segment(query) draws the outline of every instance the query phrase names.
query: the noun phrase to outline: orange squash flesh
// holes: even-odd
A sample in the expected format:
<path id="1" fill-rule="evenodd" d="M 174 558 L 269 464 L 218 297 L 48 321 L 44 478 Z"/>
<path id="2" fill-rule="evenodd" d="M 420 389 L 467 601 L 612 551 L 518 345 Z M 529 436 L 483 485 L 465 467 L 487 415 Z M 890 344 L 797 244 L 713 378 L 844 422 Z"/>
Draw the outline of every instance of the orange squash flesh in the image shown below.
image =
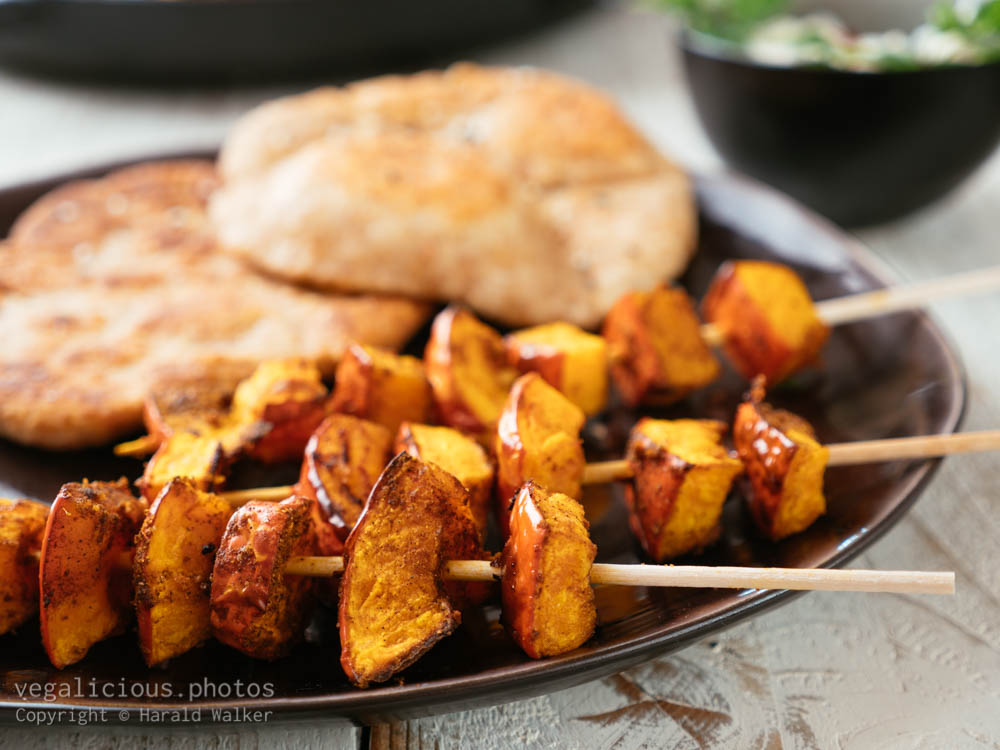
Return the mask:
<path id="1" fill-rule="evenodd" d="M 433 394 L 422 362 L 415 357 L 395 354 L 375 347 L 353 344 L 348 349 L 337 368 L 330 410 L 352 415 L 381 425 L 394 435 L 402 422 L 427 422 L 431 420 L 433 409 Z"/>
<path id="2" fill-rule="evenodd" d="M 751 514 L 761 531 L 772 540 L 778 540 L 804 530 L 826 511 L 826 501 L 823 492 L 824 475 L 829 458 L 829 450 L 816 441 L 813 429 L 805 420 L 790 412 L 774 408 L 764 402 L 762 380 L 757 380 L 749 398 L 738 409 L 733 428 L 734 445 L 745 466 L 748 482 L 746 498 Z"/>
<path id="3" fill-rule="evenodd" d="M 45 529 L 39 566 L 41 628 L 43 644 L 53 665 L 60 669 L 81 660 L 93 644 L 123 631 L 132 619 L 131 557 L 134 551 L 134 539 L 145 514 L 146 504 L 132 495 L 126 479 L 113 482 L 83 482 L 63 485 L 52 506 Z"/>
<path id="4" fill-rule="evenodd" d="M 182 477 L 189 478 L 197 488 L 204 491 L 219 490 L 224 484 L 231 461 L 220 438 L 224 437 L 218 432 L 199 434 L 183 431 L 176 431 L 163 440 L 154 454 L 146 464 L 142 478 L 136 483 L 147 502 L 152 502 L 173 478 Z"/>
<path id="5" fill-rule="evenodd" d="M 160 442 L 176 432 L 191 432 L 197 434 L 204 434 L 216 431 L 228 420 L 232 395 L 231 388 L 222 383 L 207 380 L 174 384 L 153 391 L 144 401 L 143 419 L 148 435 Z"/>
<path id="6" fill-rule="evenodd" d="M 485 538 L 494 478 L 493 466 L 484 449 L 474 440 L 451 428 L 409 423 L 404 423 L 397 434 L 394 451 L 405 452 L 414 457 L 440 466 L 459 480 L 469 493 L 471 511 L 480 533 L 480 541 Z"/>
<path id="7" fill-rule="evenodd" d="M 502 531 L 506 534 L 508 509 L 513 496 L 526 481 L 531 480 L 551 491 L 559 492 L 578 499 L 581 495 L 581 482 L 585 465 L 585 459 L 579 433 L 585 421 L 584 413 L 558 391 L 546 383 L 538 373 L 528 373 L 517 380 L 511 390 L 498 425 L 496 441 L 498 515 Z"/>
<path id="8" fill-rule="evenodd" d="M 603 337 L 589 333 L 569 323 L 556 322 L 514 332 L 504 338 L 509 360 L 521 373 L 536 371 L 551 385 L 562 393 L 587 415 L 593 415 L 603 410 L 607 402 L 608 380 L 608 365 L 607 344 Z"/>
<path id="9" fill-rule="evenodd" d="M 687 553 L 699 551 L 717 539 L 723 506 L 734 480 L 743 470 L 742 462 L 730 456 L 720 442 L 728 426 L 713 420 L 658 420 L 643 418 L 633 428 L 627 448 L 627 457 L 635 478 L 625 491 L 631 529 L 649 557 L 658 564 Z"/>
<path id="10" fill-rule="evenodd" d="M 179 478 L 168 483 L 152 505 L 137 536 L 133 575 L 139 643 L 147 665 L 154 666 L 190 650 L 210 637 L 210 587 L 215 555 L 232 511 L 230 504 L 219 496 L 199 490 L 190 480 Z"/>
<path id="11" fill-rule="evenodd" d="M 0 498 L 0 635 L 15 629 L 29 619 L 39 610 L 39 564 L 38 557 L 49 511 L 48 505 L 31 500 Z"/>
<path id="12" fill-rule="evenodd" d="M 261 363 L 250 377 L 239 384 L 233 396 L 230 418 L 240 436 L 240 444 L 245 455 L 267 464 L 296 459 L 300 456 L 310 436 L 328 412 L 328 394 L 319 369 L 307 360 L 294 359 L 270 360 Z"/>
<path id="13" fill-rule="evenodd" d="M 356 523 L 373 486 L 388 462 L 392 445 L 392 436 L 384 426 L 345 414 L 334 414 L 324 420 L 311 437 L 306 447 L 299 481 L 294 493 L 313 499 L 318 505 L 327 526 L 331 526 L 342 542 Z M 324 540 L 325 530 L 320 532 L 320 554 L 339 554 L 340 543 L 336 552 L 330 550 Z"/>
<path id="14" fill-rule="evenodd" d="M 338 619 L 342 646 L 341 664 L 350 681 L 362 688 L 387 680 L 417 660 L 461 623 L 461 587 L 449 587 L 442 578 L 442 568 L 449 559 L 467 559 L 481 557 L 476 527 L 468 507 L 468 493 L 457 480 L 438 466 L 401 453 L 390 463 L 376 485 L 362 515 L 345 545 L 345 570 L 340 587 Z"/>
<path id="15" fill-rule="evenodd" d="M 728 261 L 720 267 L 702 303 L 703 316 L 722 331 L 726 354 L 736 369 L 748 379 L 762 374 L 770 386 L 816 360 L 829 335 L 829 329 L 818 316 L 808 291 L 801 279 L 792 269 L 780 264 L 762 261 Z"/>
<path id="16" fill-rule="evenodd" d="M 502 410 L 509 389 L 518 373 L 508 365 L 503 341 L 499 333 L 479 320 L 470 311 L 451 305 L 436 316 L 425 351 L 424 362 L 439 417 L 446 425 L 486 441 L 491 437 Z"/>
<path id="17" fill-rule="evenodd" d="M 503 575 L 501 585 L 504 621 L 511 636 L 531 658 L 541 658 L 561 654 L 577 648 L 590 638 L 596 625 L 596 606 L 589 578 L 597 547 L 591 542 L 582 506 L 575 499 L 560 493 L 551 493 L 529 481 L 516 495 L 510 517 L 510 535 L 502 552 Z"/>
<path id="18" fill-rule="evenodd" d="M 213 568 L 210 605 L 212 634 L 220 641 L 255 659 L 272 660 L 285 656 L 302 637 L 311 613 L 314 600 L 314 580 L 306 576 L 286 575 L 283 571 L 290 557 L 314 554 L 315 539 L 311 523 L 311 500 L 300 497 L 293 497 L 278 503 L 253 501 L 239 508 L 230 518 L 220 543 Z"/>
<path id="19" fill-rule="evenodd" d="M 663 286 L 648 292 L 635 292 L 624 295 L 615 304 L 605 319 L 603 334 L 608 344 L 612 380 L 626 404 L 632 407 L 642 404 L 666 405 L 679 400 L 714 381 L 721 372 L 719 363 L 701 336 L 701 325 L 690 298 L 683 289 Z"/>

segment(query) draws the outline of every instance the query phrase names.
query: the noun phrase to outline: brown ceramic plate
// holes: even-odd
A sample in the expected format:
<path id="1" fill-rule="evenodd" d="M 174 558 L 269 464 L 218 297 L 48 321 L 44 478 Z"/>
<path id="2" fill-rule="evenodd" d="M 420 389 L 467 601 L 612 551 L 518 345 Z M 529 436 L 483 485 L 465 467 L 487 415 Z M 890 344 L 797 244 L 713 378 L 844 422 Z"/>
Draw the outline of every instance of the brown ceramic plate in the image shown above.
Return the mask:
<path id="1" fill-rule="evenodd" d="M 0 718 L 14 720 L 16 708 L 106 708 L 106 722 L 139 721 L 139 708 L 201 708 L 201 722 L 220 721 L 211 710 L 240 707 L 271 711 L 270 720 L 310 717 L 346 717 L 361 721 L 386 720 L 522 699 L 604 676 L 669 651 L 791 598 L 782 591 L 599 589 L 600 627 L 587 646 L 560 658 L 529 661 L 497 626 L 498 608 L 492 605 L 468 615 L 463 626 L 389 686 L 360 691 L 350 686 L 339 665 L 339 648 L 333 612 L 321 612 L 311 629 L 309 641 L 284 660 L 270 664 L 254 662 L 214 642 L 173 661 L 165 670 L 146 670 L 132 633 L 98 644 L 82 662 L 60 672 L 48 665 L 35 622 L 0 640 Z M 825 352 L 823 368 L 803 374 L 771 395 L 773 401 L 807 416 L 824 442 L 955 431 L 963 414 L 965 388 L 960 363 L 939 330 L 924 314 L 913 312 L 837 328 Z M 728 258 L 776 258 L 796 266 L 818 299 L 885 285 L 886 275 L 871 254 L 837 229 L 775 192 L 730 174 L 698 177 L 701 212 L 701 250 L 684 283 L 700 295 L 717 264 Z M 838 566 L 855 556 L 895 523 L 916 498 L 937 467 L 935 460 L 832 468 L 826 477 L 829 513 L 806 532 L 774 545 L 755 536 L 737 497 L 726 506 L 724 538 L 696 561 L 711 565 Z M 70 454 L 48 454 L 0 442 L 0 492 L 51 499 L 64 481 L 138 476 L 138 462 L 113 459 L 109 450 Z M 601 561 L 636 562 L 641 560 L 628 531 L 619 488 L 598 488 L 585 499 Z M 660 414 L 728 419 L 745 385 L 730 372 L 717 385 Z M 620 455 L 627 430 L 638 415 L 617 408 L 587 428 L 587 446 L 592 458 Z M 62 178 L 0 191 L 0 233 L 35 196 L 68 178 Z M 243 477 L 243 483 L 289 479 L 285 476 Z M 47 688 L 52 700 L 37 696 Z"/>

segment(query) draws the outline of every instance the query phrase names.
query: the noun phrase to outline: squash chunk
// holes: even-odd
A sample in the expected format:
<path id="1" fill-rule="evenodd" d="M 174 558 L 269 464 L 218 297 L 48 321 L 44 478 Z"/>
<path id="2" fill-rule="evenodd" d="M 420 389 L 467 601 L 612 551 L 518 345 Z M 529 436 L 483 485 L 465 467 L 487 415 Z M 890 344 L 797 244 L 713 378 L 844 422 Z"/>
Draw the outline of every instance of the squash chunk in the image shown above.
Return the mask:
<path id="1" fill-rule="evenodd" d="M 550 491 L 563 493 L 575 498 L 581 497 L 581 482 L 585 466 L 585 460 L 579 432 L 585 421 L 584 413 L 558 391 L 546 383 L 538 373 L 528 373 L 517 380 L 511 390 L 498 426 L 495 451 L 497 460 L 498 512 L 502 529 L 506 535 L 508 510 L 514 495 L 526 481 L 531 480 Z"/>
<path id="2" fill-rule="evenodd" d="M 505 337 L 509 360 L 521 373 L 536 371 L 551 385 L 561 392 L 587 415 L 594 415 L 606 406 L 608 385 L 608 357 L 605 339 L 565 322 L 556 322 L 515 332 Z"/>
<path id="3" fill-rule="evenodd" d="M 738 407 L 733 429 L 734 445 L 745 466 L 748 482 L 746 499 L 752 516 L 763 533 L 775 541 L 804 530 L 826 511 L 826 503 L 823 488 L 824 475 L 830 451 L 816 441 L 813 429 L 806 420 L 790 412 L 774 408 L 764 402 L 762 379 L 757 379 L 749 399 Z"/>
<path id="4" fill-rule="evenodd" d="M 425 354 L 424 361 L 439 416 L 444 424 L 487 441 L 494 431 L 510 387 L 518 373 L 507 364 L 503 341 L 499 333 L 479 320 L 469 311 L 461 307 L 450 306 L 437 315 L 433 323 Z"/>
<path id="5" fill-rule="evenodd" d="M 58 669 L 81 660 L 93 644 L 123 631 L 132 618 L 131 558 L 134 551 L 134 539 L 145 514 L 146 504 L 132 495 L 126 479 L 113 482 L 85 482 L 64 484 L 51 507 L 44 534 L 39 565 L 42 640 L 51 662 Z"/>
<path id="6" fill-rule="evenodd" d="M 42 542 L 42 534 L 46 524 L 49 508 L 44 504 L 32 500 L 0 498 L 0 635 L 16 628 L 30 618 L 38 611 L 39 599 L 39 569 L 38 556 Z"/>
<path id="7" fill-rule="evenodd" d="M 415 357 L 395 354 L 375 347 L 352 344 L 337 367 L 331 410 L 353 415 L 380 424 L 394 435 L 402 422 L 430 422 L 433 410 L 433 395 L 422 362 Z"/>
<path id="8" fill-rule="evenodd" d="M 390 463 L 373 490 L 368 503 L 345 548 L 345 571 L 340 585 L 339 624 L 342 648 L 341 665 L 351 681 L 360 687 L 385 681 L 410 665 L 460 624 L 462 604 L 442 579 L 442 568 L 449 559 L 479 558 L 478 533 L 468 507 L 468 494 L 459 481 L 438 466 L 401 453 Z"/>
<path id="9" fill-rule="evenodd" d="M 511 636 L 531 658 L 540 658 L 561 654 L 577 648 L 592 636 L 596 622 L 595 597 L 590 585 L 590 572 L 597 549 L 590 539 L 583 508 L 575 499 L 560 493 L 550 493 L 530 481 L 522 487 L 515 498 L 510 519 L 510 534 L 502 553 L 503 575 L 501 584 L 504 622 Z"/>
<path id="10" fill-rule="evenodd" d="M 702 312 L 706 319 L 718 327 L 723 335 L 725 352 L 736 369 L 749 379 L 762 374 L 771 386 L 816 360 L 829 335 L 829 329 L 818 316 L 808 291 L 801 279 L 791 268 L 780 264 L 761 261 L 730 261 L 721 265 L 702 303 Z"/>
<path id="11" fill-rule="evenodd" d="M 631 529 L 649 557 L 659 563 L 680 555 L 700 550 L 717 539 L 723 506 L 734 479 L 744 470 L 741 461 L 731 457 L 720 442 L 728 426 L 713 420 L 657 420 L 643 417 L 632 430 L 627 449 L 627 457 L 635 478 L 625 491 Z"/>
<path id="12" fill-rule="evenodd" d="M 720 365 L 701 335 L 700 324 L 691 299 L 683 289 L 663 286 L 648 292 L 634 292 L 623 295 L 610 310 L 605 320 L 603 334 L 608 343 L 612 379 L 626 404 L 632 407 L 642 404 L 666 405 L 679 400 L 714 381 L 720 375 Z"/>
<path id="13" fill-rule="evenodd" d="M 182 477 L 190 479 L 197 488 L 204 491 L 218 490 L 224 485 L 227 471 L 231 461 L 220 439 L 222 435 L 215 433 L 200 435 L 189 432 L 174 432 L 162 442 L 146 465 L 142 478 L 136 483 L 147 502 L 152 502 L 172 479 Z"/>
<path id="14" fill-rule="evenodd" d="M 210 605 L 212 634 L 220 641 L 255 659 L 273 660 L 283 656 L 302 638 L 310 617 L 314 600 L 314 581 L 310 577 L 283 574 L 289 557 L 313 554 L 315 540 L 310 517 L 311 500 L 300 497 L 293 497 L 278 503 L 253 501 L 239 508 L 230 518 L 220 543 L 213 570 Z"/>
<path id="15" fill-rule="evenodd" d="M 215 555 L 232 511 L 230 504 L 220 496 L 200 491 L 189 479 L 179 478 L 169 482 L 154 502 L 143 523 L 137 538 L 133 574 L 139 642 L 146 664 L 152 666 L 189 651 L 210 637 L 210 584 Z"/>
<path id="16" fill-rule="evenodd" d="M 326 415 L 328 395 L 319 369 L 306 359 L 292 359 L 263 361 L 250 377 L 239 384 L 233 396 L 230 420 L 238 431 L 244 453 L 253 459 L 268 463 L 280 462 L 299 458 L 310 436 Z"/>
<path id="17" fill-rule="evenodd" d="M 345 414 L 334 414 L 324 420 L 307 444 L 299 482 L 296 486 L 296 493 L 315 500 L 341 539 L 345 539 L 356 523 L 373 487 L 389 460 L 393 437 L 384 426 Z M 332 554 L 321 550 L 320 554 Z"/>
<path id="18" fill-rule="evenodd" d="M 451 428 L 408 423 L 404 423 L 397 434 L 394 451 L 407 453 L 418 459 L 438 465 L 458 479 L 470 495 L 470 507 L 482 541 L 485 537 L 494 477 L 493 465 L 483 448 L 474 440 Z"/>
<path id="19" fill-rule="evenodd" d="M 230 387 L 217 381 L 206 379 L 193 382 L 177 383 L 156 389 L 148 395 L 144 402 L 143 419 L 148 434 L 161 442 L 176 432 L 189 432 L 197 434 L 206 434 L 222 428 L 228 418 L 232 393 Z"/>

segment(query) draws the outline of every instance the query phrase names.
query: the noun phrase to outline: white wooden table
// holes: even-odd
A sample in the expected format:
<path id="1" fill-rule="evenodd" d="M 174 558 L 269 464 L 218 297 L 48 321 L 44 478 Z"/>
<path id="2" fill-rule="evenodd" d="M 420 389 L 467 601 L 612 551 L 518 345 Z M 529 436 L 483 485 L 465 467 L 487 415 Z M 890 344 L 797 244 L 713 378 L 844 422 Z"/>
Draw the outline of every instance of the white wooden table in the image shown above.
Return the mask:
<path id="1" fill-rule="evenodd" d="M 161 730 L 1 730 L 0 745 L 29 748 L 46 746 L 203 748 L 306 747 L 450 748 L 567 747 L 594 748 L 998 748 L 1000 740 L 1000 460 L 993 454 L 949 458 L 920 502 L 899 525 L 857 561 L 858 567 L 952 569 L 959 575 L 956 598 L 814 593 L 689 648 L 607 679 L 523 702 L 363 730 L 338 726 L 254 726 L 173 733 Z M 247 90 L 155 92 L 61 84 L 0 72 L 0 185 L 111 159 L 216 145 L 232 121 L 256 102 L 306 85 Z M 669 153 L 694 168 L 711 169 L 720 164 L 694 119 L 663 24 L 657 18 L 607 7 L 515 43 L 483 52 L 482 62 L 536 64 L 576 75 L 612 91 L 646 132 Z M 859 233 L 902 278 L 916 280 L 1000 262 L 1000 153 L 970 181 L 944 202 L 899 222 Z M 958 348 L 968 369 L 970 396 L 966 430 L 1000 427 L 1000 294 L 934 304 L 934 314 Z"/>

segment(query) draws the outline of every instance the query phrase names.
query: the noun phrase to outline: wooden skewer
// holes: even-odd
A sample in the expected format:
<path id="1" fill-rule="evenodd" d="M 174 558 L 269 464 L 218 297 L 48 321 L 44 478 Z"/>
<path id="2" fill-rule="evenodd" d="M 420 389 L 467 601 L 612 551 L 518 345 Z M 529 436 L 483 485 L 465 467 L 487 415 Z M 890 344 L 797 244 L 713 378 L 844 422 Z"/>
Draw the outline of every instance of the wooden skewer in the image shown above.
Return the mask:
<path id="1" fill-rule="evenodd" d="M 827 446 L 830 452 L 828 466 L 850 465 L 919 458 L 930 458 L 956 454 L 1000 450 L 1000 429 L 975 432 L 932 435 L 832 444 Z M 582 484 L 602 484 L 630 479 L 633 475 L 631 467 L 626 460 L 618 460 L 590 463 L 585 467 Z M 293 489 L 290 485 L 223 492 L 219 494 L 235 505 L 240 505 L 251 500 L 280 500 L 290 496 Z"/>
<path id="2" fill-rule="evenodd" d="M 896 571 L 821 569 L 727 567 L 596 563 L 591 568 L 590 583 L 632 586 L 668 586 L 672 587 L 850 591 L 872 592 L 955 594 L 955 576 L 953 572 Z M 320 577 L 330 577 L 344 570 L 343 557 L 292 557 L 284 569 L 286 574 Z M 465 581 L 494 581 L 501 573 L 489 561 L 463 560 L 447 562 L 444 572 L 444 578 Z"/>
<path id="3" fill-rule="evenodd" d="M 591 568 L 591 584 L 662 587 L 809 590 L 942 594 L 955 594 L 955 574 L 951 572 L 856 570 L 847 569 L 769 568 L 674 565 L 618 564 L 594 563 Z M 298 556 L 289 559 L 284 570 L 285 574 L 312 577 L 332 577 L 344 571 L 344 559 L 340 556 Z M 444 577 L 450 580 L 490 582 L 498 579 L 502 572 L 487 560 L 462 560 L 446 562 Z M 120 553 L 117 565 L 122 570 L 132 570 L 134 551 Z"/>
<path id="4" fill-rule="evenodd" d="M 153 453 L 159 445 L 159 438 L 152 435 L 145 435 L 134 440 L 121 443 L 114 446 L 113 450 L 115 455 L 120 456 L 142 457 Z"/>
<path id="5" fill-rule="evenodd" d="M 280 486 L 228 491 L 220 493 L 220 496 L 229 501 L 234 507 L 242 505 L 252 500 L 269 501 L 283 500 L 291 496 L 293 491 L 293 486 L 289 485 Z"/>
<path id="6" fill-rule="evenodd" d="M 1000 429 L 974 432 L 933 435 L 833 444 L 829 445 L 829 466 L 848 465 L 897 460 L 939 457 L 948 455 L 1000 450 Z"/>
<path id="7" fill-rule="evenodd" d="M 994 290 L 1000 287 L 1000 265 L 994 267 L 957 274 L 933 280 L 849 295 L 816 303 L 815 308 L 818 315 L 825 324 L 831 327 L 850 322 L 923 306 L 930 301 L 950 297 Z M 724 342 L 723 332 L 713 324 L 707 322 L 701 329 L 703 339 L 711 346 L 717 347 Z"/>

